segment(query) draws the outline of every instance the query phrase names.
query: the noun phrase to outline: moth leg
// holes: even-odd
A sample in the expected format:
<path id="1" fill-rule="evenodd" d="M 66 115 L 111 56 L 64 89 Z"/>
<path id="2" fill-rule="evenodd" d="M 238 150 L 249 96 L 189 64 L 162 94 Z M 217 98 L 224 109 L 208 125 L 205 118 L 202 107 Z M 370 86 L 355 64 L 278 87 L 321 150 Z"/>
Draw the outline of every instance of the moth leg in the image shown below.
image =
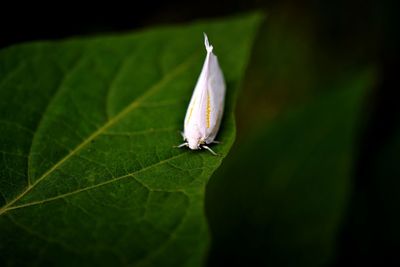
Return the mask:
<path id="1" fill-rule="evenodd" d="M 186 139 L 184 134 L 185 133 L 181 131 L 180 133 L 184 141 Z"/>
<path id="2" fill-rule="evenodd" d="M 183 143 L 177 146 L 173 146 L 176 148 L 181 148 L 185 146 L 188 146 L 189 145 L 188 142 L 184 142 L 186 143 Z"/>
<path id="3" fill-rule="evenodd" d="M 212 150 L 212 149 L 205 145 L 202 145 L 202 147 L 211 152 L 213 155 L 217 156 L 219 155 Z"/>
<path id="4" fill-rule="evenodd" d="M 218 144 L 223 143 L 221 141 L 217 141 L 215 140 L 210 143 L 214 144 Z"/>

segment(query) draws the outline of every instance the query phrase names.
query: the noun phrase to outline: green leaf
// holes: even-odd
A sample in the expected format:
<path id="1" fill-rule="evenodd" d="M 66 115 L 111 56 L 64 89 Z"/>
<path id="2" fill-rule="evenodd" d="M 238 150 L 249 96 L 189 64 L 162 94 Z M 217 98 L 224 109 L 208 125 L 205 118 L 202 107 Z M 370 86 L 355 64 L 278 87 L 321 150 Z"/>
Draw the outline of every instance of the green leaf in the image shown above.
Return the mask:
<path id="1" fill-rule="evenodd" d="M 207 188 L 207 211 L 213 238 L 210 260 L 211 266 L 220 266 L 231 261 L 235 264 L 253 266 L 326 266 L 334 252 L 335 239 L 348 199 L 348 194 L 353 168 L 355 143 L 363 101 L 372 83 L 370 71 L 330 86 L 326 92 L 317 94 L 308 103 L 287 110 L 239 142 L 220 168 L 213 176 Z"/>
<path id="2" fill-rule="evenodd" d="M 197 23 L 182 27 L 167 27 L 121 35 L 73 39 L 56 42 L 38 42 L 19 45 L 0 51 L 0 190 L 1 194 L 0 225 L 0 266 L 39 265 L 73 266 L 78 265 L 198 266 L 202 263 L 209 239 L 203 211 L 205 184 L 229 150 L 234 140 L 235 132 L 233 109 L 237 89 L 244 72 L 255 33 L 261 18 L 257 13 L 225 20 Z M 182 141 L 179 133 L 189 100 L 205 56 L 202 32 L 207 32 L 218 56 L 227 82 L 226 112 L 218 139 L 224 142 L 212 148 L 222 156 L 216 157 L 207 152 L 172 148 Z"/>

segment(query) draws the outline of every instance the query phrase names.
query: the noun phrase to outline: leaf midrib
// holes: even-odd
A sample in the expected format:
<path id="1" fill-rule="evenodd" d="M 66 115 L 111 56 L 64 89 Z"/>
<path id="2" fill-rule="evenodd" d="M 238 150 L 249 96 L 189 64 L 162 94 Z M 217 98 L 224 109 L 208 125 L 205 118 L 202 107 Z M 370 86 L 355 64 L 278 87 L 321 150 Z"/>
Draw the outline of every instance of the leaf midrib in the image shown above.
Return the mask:
<path id="1" fill-rule="evenodd" d="M 62 87 L 65 82 L 70 75 L 80 63 L 82 60 L 82 54 L 79 55 L 79 56 L 71 66 L 69 71 L 63 75 L 63 76 L 60 80 L 54 94 L 51 96 L 46 108 L 44 110 L 41 117 L 38 122 L 36 127 L 36 131 L 34 132 L 29 150 L 27 161 L 28 166 L 27 175 L 28 187 L 32 185 L 31 180 L 31 175 L 30 171 L 32 162 L 32 154 L 33 144 L 34 144 L 37 132 L 45 116 L 44 115 L 48 110 L 51 106 L 53 100 L 57 98 L 57 97 L 62 91 Z"/>
<path id="2" fill-rule="evenodd" d="M 141 102 L 155 93 L 162 88 L 165 84 L 178 75 L 187 69 L 194 61 L 197 57 L 197 52 L 191 56 L 185 61 L 174 68 L 171 72 L 166 75 L 158 82 L 152 86 L 147 90 L 140 96 L 133 101 L 125 108 L 115 116 L 109 120 L 101 127 L 77 146 L 69 153 L 55 164 L 49 169 L 40 177 L 34 182 L 26 187 L 24 191 L 19 194 L 12 200 L 0 208 L 0 216 L 12 209 L 12 205 L 22 198 L 52 173 L 93 140 L 123 118 L 132 111 L 136 109 L 141 103 Z"/>
<path id="3" fill-rule="evenodd" d="M 77 190 L 58 195 L 41 200 L 29 202 L 24 204 L 8 207 L 7 210 L 13 210 L 27 207 L 49 202 L 69 196 L 73 195 L 106 185 L 115 182 L 131 177 L 136 181 L 146 188 L 150 191 L 176 192 L 181 192 L 186 194 L 183 189 L 167 190 L 159 190 L 150 188 L 149 186 L 136 178 L 135 175 L 143 172 L 170 161 L 181 157 L 187 154 L 187 152 L 185 153 L 179 154 L 165 159 L 158 162 L 145 167 L 136 171 L 120 176 L 114 178 L 97 184 L 78 189 Z"/>

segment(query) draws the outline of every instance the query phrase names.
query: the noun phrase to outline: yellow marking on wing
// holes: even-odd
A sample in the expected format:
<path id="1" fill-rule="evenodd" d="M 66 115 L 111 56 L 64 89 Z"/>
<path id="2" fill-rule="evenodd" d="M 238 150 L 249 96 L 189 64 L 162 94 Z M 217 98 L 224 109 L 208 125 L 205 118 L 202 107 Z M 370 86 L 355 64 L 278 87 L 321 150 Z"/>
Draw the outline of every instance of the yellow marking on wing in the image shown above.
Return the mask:
<path id="1" fill-rule="evenodd" d="M 210 101 L 210 96 L 207 90 L 207 100 L 206 115 L 207 128 L 210 128 L 210 116 L 211 112 Z"/>
<path id="2" fill-rule="evenodd" d="M 194 104 L 195 106 L 196 99 L 196 97 L 193 101 L 193 103 L 190 108 L 188 119 L 187 118 L 186 124 L 189 123 L 190 119 L 192 115 Z"/>

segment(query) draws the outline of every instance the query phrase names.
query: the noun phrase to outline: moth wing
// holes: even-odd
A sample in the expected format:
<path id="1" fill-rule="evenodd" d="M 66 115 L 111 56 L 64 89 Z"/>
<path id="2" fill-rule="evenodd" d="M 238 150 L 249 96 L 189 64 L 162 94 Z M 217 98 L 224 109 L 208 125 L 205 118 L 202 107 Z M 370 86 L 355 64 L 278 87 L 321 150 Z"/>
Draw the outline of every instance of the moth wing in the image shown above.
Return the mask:
<path id="1" fill-rule="evenodd" d="M 184 129 L 185 137 L 195 134 L 198 135 L 208 144 L 214 141 L 219 129 L 223 113 L 225 93 L 225 81 L 216 56 L 212 53 L 213 47 L 209 43 L 206 34 L 205 37 L 205 46 L 207 51 L 207 55 L 197 82 L 185 116 Z"/>
<path id="2" fill-rule="evenodd" d="M 208 76 L 207 83 L 208 84 L 207 89 L 206 125 L 208 126 L 206 129 L 206 140 L 205 140 L 207 144 L 211 143 L 215 138 L 218 132 L 223 114 L 224 108 L 224 104 L 226 88 L 224 77 L 220 67 L 218 61 L 217 57 L 211 53 L 209 60 Z"/>
<path id="3" fill-rule="evenodd" d="M 207 80 L 208 72 L 208 55 L 205 61 L 200 75 L 198 79 L 193 93 L 186 113 L 184 126 L 185 130 L 184 129 L 185 133 L 191 130 L 195 129 L 201 131 L 201 136 L 205 136 L 205 130 L 204 125 L 205 121 L 205 117 L 204 115 L 206 107 L 204 106 L 206 103 Z"/>

